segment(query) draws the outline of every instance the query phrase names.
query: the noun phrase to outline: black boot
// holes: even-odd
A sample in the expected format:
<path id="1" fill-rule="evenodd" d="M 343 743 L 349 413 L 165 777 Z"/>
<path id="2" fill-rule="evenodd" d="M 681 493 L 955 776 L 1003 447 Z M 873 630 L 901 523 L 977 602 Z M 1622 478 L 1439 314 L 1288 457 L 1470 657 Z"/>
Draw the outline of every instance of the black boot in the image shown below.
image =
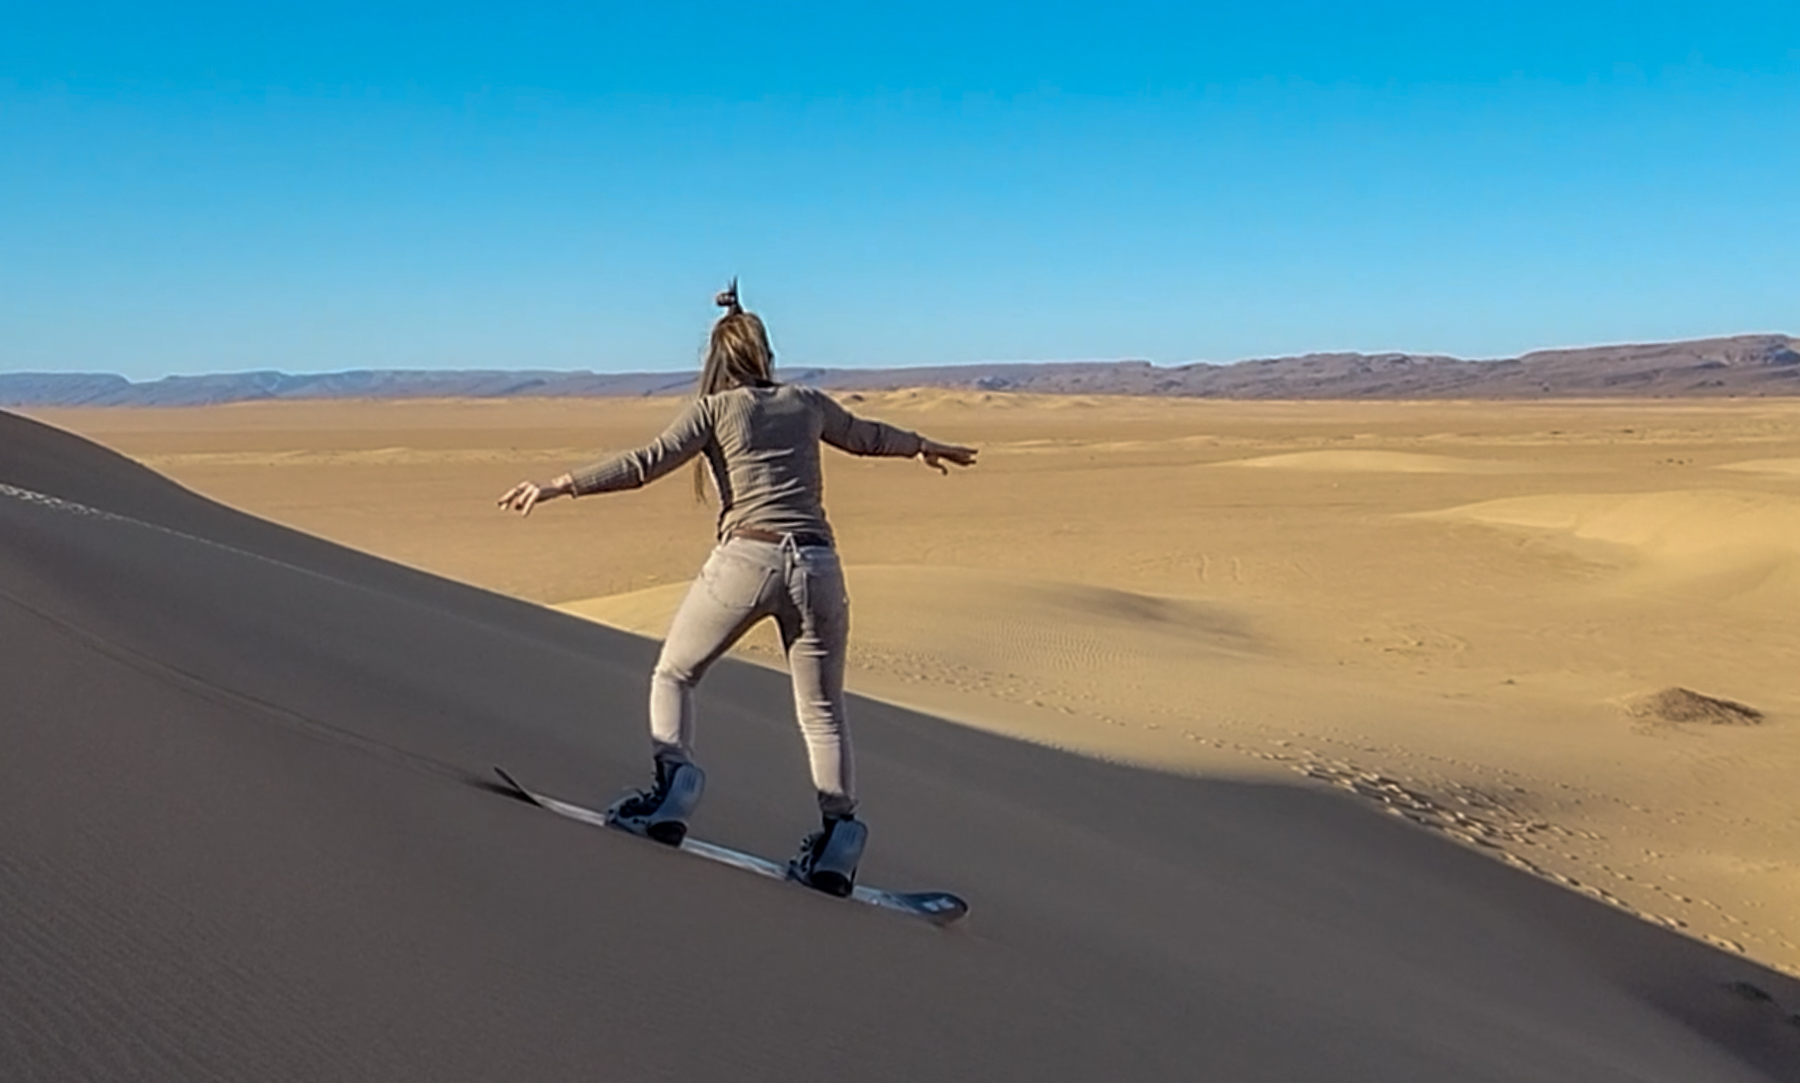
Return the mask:
<path id="1" fill-rule="evenodd" d="M 867 827 L 850 813 L 839 816 L 825 816 L 821 830 L 807 836 L 803 841 L 799 852 L 789 863 L 788 872 L 790 877 L 818 890 L 839 897 L 847 897 L 853 892 L 857 867 L 866 844 Z"/>
<path id="2" fill-rule="evenodd" d="M 651 789 L 630 792 L 618 800 L 607 810 L 606 817 L 609 824 L 671 846 L 679 846 L 686 835 L 688 822 L 704 790 L 704 774 L 695 764 L 659 759 L 656 763 L 656 777 Z"/>

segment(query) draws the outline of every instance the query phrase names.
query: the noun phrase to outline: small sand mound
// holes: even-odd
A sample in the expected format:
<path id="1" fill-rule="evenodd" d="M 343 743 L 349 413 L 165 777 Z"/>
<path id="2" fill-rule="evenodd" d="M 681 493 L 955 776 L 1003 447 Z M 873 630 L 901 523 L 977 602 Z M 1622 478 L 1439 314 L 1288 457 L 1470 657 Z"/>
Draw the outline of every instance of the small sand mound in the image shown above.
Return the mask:
<path id="1" fill-rule="evenodd" d="M 1764 713 L 1752 707 L 1730 700 L 1706 695 L 1681 687 L 1670 687 L 1659 692 L 1641 697 L 1629 706 L 1630 713 L 1637 717 L 1668 723 L 1699 723 L 1711 725 L 1754 725 L 1763 721 Z"/>

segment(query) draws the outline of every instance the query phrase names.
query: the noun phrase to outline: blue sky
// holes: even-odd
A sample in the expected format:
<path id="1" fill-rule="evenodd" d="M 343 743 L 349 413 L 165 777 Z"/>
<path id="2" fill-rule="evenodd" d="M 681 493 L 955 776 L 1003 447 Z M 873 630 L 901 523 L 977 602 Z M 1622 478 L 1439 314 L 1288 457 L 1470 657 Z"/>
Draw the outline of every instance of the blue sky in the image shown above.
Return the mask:
<path id="1" fill-rule="evenodd" d="M 668 370 L 693 366 L 711 318 L 710 294 L 734 273 L 770 324 L 783 365 L 881 365 L 1131 356 L 1168 364 L 1348 348 L 1501 356 L 1541 346 L 1661 339 L 1800 327 L 1800 4 L 1611 2 L 912 4 L 529 4 L 100 4 L 0 1 L 0 371 L 117 371 L 133 377 L 257 368 L 520 367 Z"/>

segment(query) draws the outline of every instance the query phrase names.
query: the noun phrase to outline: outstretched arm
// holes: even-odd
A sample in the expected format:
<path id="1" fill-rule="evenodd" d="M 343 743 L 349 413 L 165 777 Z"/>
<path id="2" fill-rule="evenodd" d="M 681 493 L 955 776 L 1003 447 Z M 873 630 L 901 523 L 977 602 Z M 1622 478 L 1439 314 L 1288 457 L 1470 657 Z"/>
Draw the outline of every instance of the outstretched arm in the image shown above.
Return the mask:
<path id="1" fill-rule="evenodd" d="M 942 473 L 949 473 L 942 463 L 948 461 L 964 467 L 974 465 L 977 449 L 957 445 L 942 444 L 906 430 L 880 422 L 855 416 L 823 392 L 814 392 L 821 405 L 824 421 L 822 437 L 826 443 L 853 454 L 875 456 L 910 457 L 917 456 Z"/>
<path id="2" fill-rule="evenodd" d="M 517 512 L 527 517 L 533 508 L 542 501 L 566 495 L 574 495 L 572 474 L 564 474 L 546 483 L 539 483 L 528 481 L 520 482 L 501 497 L 498 503 L 502 509 Z"/>
<path id="3" fill-rule="evenodd" d="M 677 469 L 700 452 L 713 434 L 712 416 L 703 400 L 696 400 L 650 445 L 609 457 L 546 483 L 521 482 L 503 495 L 499 502 L 501 508 L 527 515 L 536 504 L 548 499 L 638 488 Z"/>
<path id="4" fill-rule="evenodd" d="M 922 446 L 918 454 L 927 465 L 946 475 L 950 472 L 943 466 L 943 462 L 948 461 L 962 467 L 974 466 L 978 450 L 971 447 L 949 444 L 942 444 L 927 438 L 922 440 Z"/>

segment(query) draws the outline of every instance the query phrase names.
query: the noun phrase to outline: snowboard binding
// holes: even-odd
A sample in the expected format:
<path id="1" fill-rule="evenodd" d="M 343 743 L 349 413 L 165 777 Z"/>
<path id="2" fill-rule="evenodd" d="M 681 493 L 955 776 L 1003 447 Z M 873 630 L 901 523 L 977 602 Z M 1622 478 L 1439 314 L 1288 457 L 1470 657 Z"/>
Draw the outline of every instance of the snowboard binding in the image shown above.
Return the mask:
<path id="1" fill-rule="evenodd" d="M 688 823 L 703 793 L 705 780 L 704 772 L 692 763 L 658 760 L 656 764 L 656 778 L 651 789 L 630 792 L 608 807 L 605 816 L 607 824 L 670 846 L 680 846 L 687 834 Z"/>
<path id="2" fill-rule="evenodd" d="M 808 835 L 802 843 L 799 853 L 788 863 L 788 877 L 817 890 L 838 897 L 848 897 L 854 890 L 856 871 L 866 844 L 868 828 L 852 816 L 826 817 L 822 830 Z"/>

